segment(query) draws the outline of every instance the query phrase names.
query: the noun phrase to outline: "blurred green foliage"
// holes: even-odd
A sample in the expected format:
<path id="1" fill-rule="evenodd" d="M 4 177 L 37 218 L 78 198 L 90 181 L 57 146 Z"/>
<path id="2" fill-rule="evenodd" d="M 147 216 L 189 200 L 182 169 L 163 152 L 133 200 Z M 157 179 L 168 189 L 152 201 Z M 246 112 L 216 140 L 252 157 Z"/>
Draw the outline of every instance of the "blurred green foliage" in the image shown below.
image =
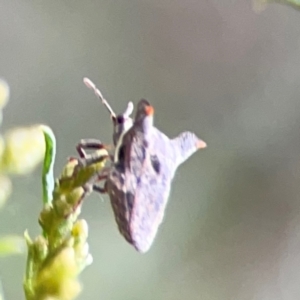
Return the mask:
<path id="1" fill-rule="evenodd" d="M 87 244 L 88 226 L 85 220 L 78 219 L 81 209 L 83 198 L 92 191 L 90 185 L 97 177 L 97 173 L 105 166 L 105 160 L 108 155 L 106 149 L 99 150 L 98 154 L 104 157 L 103 161 L 88 166 L 82 167 L 77 159 L 73 158 L 69 160 L 63 169 L 60 177 L 54 182 L 53 169 L 56 151 L 56 141 L 52 130 L 47 126 L 36 125 L 29 127 L 21 127 L 10 130 L 0 137 L 0 208 L 4 205 L 12 191 L 12 185 L 9 175 L 24 175 L 29 173 L 44 159 L 42 178 L 43 192 L 43 201 L 44 205 L 39 217 L 39 223 L 43 231 L 41 235 L 32 240 L 26 230 L 25 235 L 26 244 L 23 237 L 15 235 L 8 235 L 0 238 L 0 256 L 24 253 L 27 244 L 28 251 L 26 269 L 24 281 L 24 288 L 26 299 L 31 300 L 55 299 L 66 300 L 74 299 L 80 292 L 81 286 L 77 278 L 79 273 L 93 261 Z M 0 113 L 2 122 L 2 110 L 9 100 L 9 88 L 5 80 L 0 80 Z M 0 300 L 4 299 L 2 291 L 0 291 Z"/>
<path id="2" fill-rule="evenodd" d="M 26 231 L 25 233 L 28 249 L 27 263 L 24 282 L 24 289 L 27 300 L 38 300 L 49 299 L 70 300 L 75 298 L 81 290 L 81 286 L 77 278 L 80 272 L 87 266 L 92 263 L 92 257 L 89 251 L 89 246 L 87 242 L 88 232 L 88 226 L 85 220 L 78 219 L 81 209 L 83 198 L 91 192 L 91 185 L 97 177 L 97 173 L 105 166 L 105 159 L 101 162 L 96 163 L 89 166 L 81 166 L 80 162 L 74 158 L 69 159 L 62 171 L 61 176 L 55 181 L 54 188 L 53 168 L 55 157 L 55 137 L 50 128 L 43 126 L 41 128 L 44 132 L 46 148 L 44 161 L 43 174 L 43 192 L 44 206 L 40 214 L 39 223 L 43 230 L 43 235 L 38 236 L 35 240 L 31 239 Z M 108 155 L 107 150 L 101 149 L 98 154 L 106 158 Z"/>
<path id="3" fill-rule="evenodd" d="M 0 209 L 9 197 L 12 191 L 12 184 L 9 175 L 24 175 L 30 173 L 38 164 L 42 160 L 45 149 L 42 132 L 37 126 L 33 126 L 29 127 L 21 127 L 12 129 L 5 133 L 4 136 L 0 135 Z M 5 236 L 0 238 L 0 256 L 23 253 L 25 248 L 25 244 L 21 236 Z M 0 107 L 1 123 L 3 113 L 2 111 L 9 99 L 9 86 L 4 80 L 0 79 Z"/>
<path id="4" fill-rule="evenodd" d="M 22 127 L 11 129 L 3 135 L 0 135 L 0 208 L 2 208 L 12 192 L 12 184 L 9 175 L 25 175 L 31 172 L 41 161 L 43 157 L 45 149 L 43 141 L 43 135 L 38 126 L 33 126 L 29 127 Z M 0 237 L 0 257 L 15 254 L 20 254 L 24 253 L 26 249 L 24 239 L 23 237 L 16 235 L 8 235 Z M 0 121 L 2 124 L 3 114 L 3 110 L 9 99 L 9 85 L 2 79 L 0 79 Z M 0 287 L 0 300 L 4 299 L 2 290 Z"/>
<path id="5" fill-rule="evenodd" d="M 300 0 L 254 0 L 254 9 L 257 11 L 261 11 L 265 9 L 268 4 L 276 3 L 279 4 L 287 5 L 292 7 L 298 10 L 300 10 Z"/>

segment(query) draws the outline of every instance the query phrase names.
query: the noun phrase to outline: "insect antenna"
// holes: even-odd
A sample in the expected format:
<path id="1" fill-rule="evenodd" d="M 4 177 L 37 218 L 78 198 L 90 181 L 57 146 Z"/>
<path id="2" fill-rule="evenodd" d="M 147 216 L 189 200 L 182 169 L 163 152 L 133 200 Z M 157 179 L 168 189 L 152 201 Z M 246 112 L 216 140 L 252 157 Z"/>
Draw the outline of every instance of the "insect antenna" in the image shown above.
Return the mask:
<path id="1" fill-rule="evenodd" d="M 115 113 L 112 109 L 110 105 L 109 105 L 107 101 L 103 96 L 101 92 L 96 86 L 89 78 L 85 77 L 83 80 L 84 84 L 89 88 L 93 90 L 96 96 L 100 99 L 107 109 L 111 115 L 112 118 L 116 118 L 116 114 Z M 129 103 L 126 112 L 130 110 Z M 131 102 L 132 108 L 130 114 L 133 110 L 133 105 Z"/>

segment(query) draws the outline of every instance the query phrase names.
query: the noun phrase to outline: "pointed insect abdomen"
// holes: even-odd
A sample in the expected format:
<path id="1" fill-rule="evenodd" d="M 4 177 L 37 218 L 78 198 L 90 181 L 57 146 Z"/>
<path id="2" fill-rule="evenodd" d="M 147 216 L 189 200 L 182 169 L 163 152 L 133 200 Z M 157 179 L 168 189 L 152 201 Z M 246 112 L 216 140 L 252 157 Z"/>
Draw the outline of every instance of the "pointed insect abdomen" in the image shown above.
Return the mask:
<path id="1" fill-rule="evenodd" d="M 206 148 L 206 143 L 200 139 L 192 132 L 186 131 L 187 132 L 183 132 L 173 139 L 171 141 L 172 148 L 175 153 L 176 159 L 176 163 L 177 167 L 184 162 L 193 154 L 200 149 Z"/>

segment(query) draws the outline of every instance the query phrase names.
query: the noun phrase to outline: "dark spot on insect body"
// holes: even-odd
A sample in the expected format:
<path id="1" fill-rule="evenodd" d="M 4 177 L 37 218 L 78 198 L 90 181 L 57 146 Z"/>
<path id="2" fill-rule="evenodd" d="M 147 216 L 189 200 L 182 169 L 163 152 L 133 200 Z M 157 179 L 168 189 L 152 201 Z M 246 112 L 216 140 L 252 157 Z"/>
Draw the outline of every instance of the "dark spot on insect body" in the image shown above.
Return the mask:
<path id="1" fill-rule="evenodd" d="M 143 145 L 146 149 L 149 145 L 149 142 L 145 140 L 143 140 Z"/>
<path id="2" fill-rule="evenodd" d="M 134 196 L 131 192 L 127 192 L 126 195 L 127 206 L 130 212 L 132 211 L 134 204 Z"/>
<path id="3" fill-rule="evenodd" d="M 160 170 L 161 166 L 158 158 L 157 155 L 151 155 L 150 158 L 152 166 L 156 173 L 160 173 Z"/>
<path id="4" fill-rule="evenodd" d="M 125 145 L 123 145 L 119 148 L 118 155 L 118 163 L 122 165 L 124 165 L 125 155 Z"/>
<path id="5" fill-rule="evenodd" d="M 124 164 L 120 163 L 116 163 L 114 166 L 114 167 L 111 172 L 111 181 L 117 181 L 119 186 L 123 186 L 125 181 L 125 179 L 124 172 L 125 168 Z"/>

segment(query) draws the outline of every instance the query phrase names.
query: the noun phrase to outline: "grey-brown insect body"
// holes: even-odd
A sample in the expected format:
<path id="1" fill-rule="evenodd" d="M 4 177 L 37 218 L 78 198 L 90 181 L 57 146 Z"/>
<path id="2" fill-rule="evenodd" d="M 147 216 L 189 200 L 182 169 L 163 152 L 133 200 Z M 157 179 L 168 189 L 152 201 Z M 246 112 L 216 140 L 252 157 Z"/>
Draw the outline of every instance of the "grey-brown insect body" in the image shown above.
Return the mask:
<path id="1" fill-rule="evenodd" d="M 86 85 L 94 90 L 95 94 L 100 98 L 110 113 L 114 125 L 113 138 L 115 149 L 113 160 L 107 175 L 103 176 L 106 180 L 104 189 L 93 184 L 94 190 L 108 193 L 109 195 L 115 218 L 119 230 L 126 240 L 140 252 L 147 252 L 152 244 L 163 218 L 173 179 L 178 166 L 186 160 L 199 149 L 205 148 L 206 144 L 193 133 L 189 132 L 184 132 L 174 139 L 170 139 L 153 125 L 154 108 L 145 100 L 140 100 L 137 107 L 137 111 L 134 120 L 129 117 L 133 109 L 133 103 L 129 103 L 124 114 L 116 115 L 95 85 L 88 79 L 84 79 Z M 85 153 L 84 149 L 96 149 L 103 146 L 100 141 L 90 140 L 84 140 L 76 147 L 81 157 L 90 162 L 101 159 Z"/>
<path id="2" fill-rule="evenodd" d="M 198 139 L 195 134 L 188 132 L 183 133 L 176 138 L 171 140 L 162 132 L 153 126 L 153 115 L 145 113 L 150 105 L 147 101 L 141 100 L 138 105 L 138 110 L 132 127 L 124 134 L 118 153 L 119 157 L 118 162 L 113 165 L 107 179 L 106 186 L 111 202 L 115 217 L 119 230 L 126 240 L 130 243 L 140 252 L 146 252 L 152 244 L 163 218 L 165 209 L 171 189 L 171 184 L 178 166 L 200 148 L 205 146 L 205 143 Z"/>

